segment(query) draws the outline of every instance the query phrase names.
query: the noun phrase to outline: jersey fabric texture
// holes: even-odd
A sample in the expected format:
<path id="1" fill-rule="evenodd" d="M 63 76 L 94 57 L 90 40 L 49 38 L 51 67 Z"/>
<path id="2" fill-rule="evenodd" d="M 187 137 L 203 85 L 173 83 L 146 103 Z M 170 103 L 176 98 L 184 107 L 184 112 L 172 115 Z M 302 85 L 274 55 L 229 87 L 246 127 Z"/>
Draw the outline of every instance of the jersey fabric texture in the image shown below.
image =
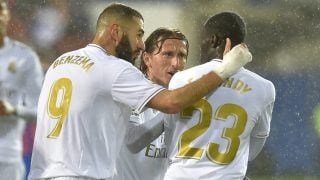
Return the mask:
<path id="1" fill-rule="evenodd" d="M 30 179 L 46 178 L 64 176 L 76 176 L 100 179 L 109 178 L 113 176 L 115 172 L 115 161 L 117 157 L 124 139 L 128 121 L 132 110 L 137 113 L 141 112 L 148 101 L 155 95 L 163 89 L 161 86 L 154 85 L 149 82 L 138 69 L 128 62 L 113 56 L 108 56 L 101 47 L 94 44 L 90 44 L 84 48 L 60 56 L 49 68 L 44 81 L 39 100 L 36 132 L 31 165 Z"/>
<path id="2" fill-rule="evenodd" d="M 242 179 L 245 175 L 247 167 L 250 137 L 264 138 L 269 135 L 271 118 L 273 106 L 275 99 L 275 89 L 273 83 L 250 71 L 242 67 L 237 73 L 225 81 L 219 88 L 179 114 L 171 115 L 165 122 L 166 141 L 168 144 L 168 151 L 169 165 L 165 177 L 166 180 L 177 179 L 213 179 L 217 180 Z M 170 82 L 169 89 L 175 89 L 199 78 L 213 69 L 221 60 L 216 59 L 209 62 L 193 68 L 177 73 Z"/>
<path id="3" fill-rule="evenodd" d="M 117 162 L 117 175 L 115 179 L 120 180 L 130 179 L 133 180 L 162 180 L 164 176 L 164 173 L 166 169 L 167 161 L 167 150 L 166 146 L 164 142 L 164 133 L 163 133 L 145 148 L 138 153 L 134 154 L 128 150 L 128 149 L 125 145 L 121 148 L 120 155 Z M 135 114 L 131 115 L 130 119 L 130 123 L 137 124 L 141 124 L 155 117 L 160 112 L 156 110 L 150 108 L 140 114 Z"/>
<path id="4" fill-rule="evenodd" d="M 22 138 L 25 126 L 26 120 L 36 120 L 37 103 L 43 79 L 43 71 L 38 57 L 32 49 L 21 43 L 5 36 L 4 42 L 4 46 L 0 48 L 0 99 L 7 101 L 16 108 L 16 115 L 4 116 L 0 116 L 0 162 L 5 164 L 12 163 L 17 164 L 18 161 L 22 164 L 18 165 L 17 169 L 22 169 L 18 167 L 23 165 L 23 160 L 22 158 L 23 152 Z M 7 174 L 7 171 L 2 173 L 1 169 L 0 174 Z"/>

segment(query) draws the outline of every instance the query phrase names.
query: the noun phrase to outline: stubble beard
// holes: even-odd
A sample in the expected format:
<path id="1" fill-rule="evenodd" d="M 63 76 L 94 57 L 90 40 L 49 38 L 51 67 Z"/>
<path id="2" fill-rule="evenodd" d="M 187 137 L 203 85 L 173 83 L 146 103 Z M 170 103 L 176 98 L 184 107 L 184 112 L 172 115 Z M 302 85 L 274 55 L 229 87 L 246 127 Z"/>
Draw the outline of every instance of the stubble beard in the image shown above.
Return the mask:
<path id="1" fill-rule="evenodd" d="M 134 64 L 135 60 L 133 57 L 133 53 L 132 49 L 130 45 L 129 39 L 127 35 L 123 35 L 122 39 L 121 40 L 115 50 L 116 56 L 117 57 L 127 61 L 133 64 Z"/>

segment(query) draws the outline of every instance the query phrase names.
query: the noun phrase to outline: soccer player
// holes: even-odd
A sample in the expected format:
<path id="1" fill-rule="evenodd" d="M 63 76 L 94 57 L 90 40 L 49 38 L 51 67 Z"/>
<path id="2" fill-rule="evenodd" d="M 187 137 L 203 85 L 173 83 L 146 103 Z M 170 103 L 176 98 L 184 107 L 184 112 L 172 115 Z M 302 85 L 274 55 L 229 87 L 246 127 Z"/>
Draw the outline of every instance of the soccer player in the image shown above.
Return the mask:
<path id="1" fill-rule="evenodd" d="M 167 161 L 167 149 L 164 140 L 163 117 L 160 112 L 154 109 L 148 108 L 143 113 L 131 115 L 125 143 L 130 147 L 124 146 L 122 148 L 117 163 L 117 175 L 115 179 L 124 180 L 122 179 L 141 180 L 162 180 L 166 169 Z M 141 65 L 140 69 L 151 82 L 155 83 L 167 88 L 172 76 L 177 72 L 183 70 L 187 59 L 189 43 L 187 39 L 183 33 L 176 29 L 166 28 L 159 28 L 152 32 L 145 42 L 145 49 L 142 54 L 141 59 Z M 141 141 L 153 141 L 146 146 Z M 142 151 L 141 147 L 146 147 Z"/>
<path id="2" fill-rule="evenodd" d="M 125 136 L 128 122 L 131 112 L 139 113 L 143 111 L 145 107 L 153 108 L 168 113 L 175 113 L 195 102 L 222 83 L 224 79 L 235 72 L 252 58 L 250 53 L 246 47 L 242 45 L 231 49 L 224 57 L 225 63 L 218 67 L 213 68 L 212 71 L 190 85 L 171 91 L 149 82 L 139 70 L 131 65 L 145 47 L 142 38 L 144 33 L 143 26 L 143 17 L 139 12 L 123 4 L 113 3 L 105 8 L 98 18 L 95 35 L 91 44 L 83 48 L 63 54 L 54 61 L 47 71 L 39 99 L 37 115 L 37 124 L 31 164 L 30 180 L 47 178 L 56 179 L 111 179 L 116 172 L 115 163 Z"/>
<path id="3" fill-rule="evenodd" d="M 254 73 L 242 67 L 238 72 L 226 80 L 220 87 L 191 106 L 185 109 L 179 114 L 172 115 L 172 119 L 164 121 L 166 125 L 165 130 L 168 146 L 168 152 L 169 164 L 164 180 L 189 179 L 207 179 L 224 180 L 235 179 L 242 180 L 246 172 L 248 160 L 254 159 L 262 149 L 270 130 L 270 126 L 271 116 L 275 99 L 275 89 L 273 83 Z M 194 81 L 210 71 L 211 67 L 223 63 L 222 57 L 226 38 L 230 38 L 233 46 L 244 42 L 246 31 L 245 24 L 243 20 L 239 15 L 232 12 L 222 12 L 211 17 L 207 20 L 204 26 L 201 50 L 201 60 L 203 64 L 177 73 L 170 82 L 169 89 L 176 89 Z"/>
<path id="4" fill-rule="evenodd" d="M 32 121 L 36 120 L 37 103 L 43 79 L 43 71 L 38 57 L 32 49 L 23 44 L 12 39 L 7 36 L 7 27 L 10 17 L 10 11 L 5 1 L 4 0 L 0 0 L 0 173 L 1 179 L 20 180 L 25 179 L 25 168 L 23 160 L 23 146 L 22 142 L 24 129 L 26 121 Z"/>

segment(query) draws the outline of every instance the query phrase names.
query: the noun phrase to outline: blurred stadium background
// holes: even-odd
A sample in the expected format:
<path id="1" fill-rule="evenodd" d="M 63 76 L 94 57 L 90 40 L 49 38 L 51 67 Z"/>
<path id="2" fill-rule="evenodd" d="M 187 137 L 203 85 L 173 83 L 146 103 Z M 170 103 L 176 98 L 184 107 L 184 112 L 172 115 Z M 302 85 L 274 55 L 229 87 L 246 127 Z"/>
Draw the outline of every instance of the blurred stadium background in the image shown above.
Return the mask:
<path id="1" fill-rule="evenodd" d="M 270 136 L 261 154 L 253 161 L 248 164 L 248 175 L 251 179 L 264 180 L 270 179 L 289 180 L 313 180 L 320 179 L 320 71 L 320 0 L 314 0 L 182 0 L 124 0 L 118 1 L 130 5 L 144 14 L 146 37 L 157 27 L 164 26 L 178 28 L 188 36 L 190 43 L 190 52 L 187 67 L 191 67 L 199 63 L 199 44 L 200 28 L 208 16 L 223 11 L 234 11 L 243 16 L 247 24 L 247 42 L 253 55 L 253 62 L 245 67 L 256 72 L 269 79 L 275 84 L 277 95 L 274 111 Z M 99 12 L 108 4 L 116 1 L 95 0 L 8 0 L 12 13 L 12 18 L 9 29 L 10 36 L 33 47 L 40 56 L 44 70 L 57 57 L 64 52 L 82 47 L 91 41 Z M 28 124 L 24 137 L 24 156 L 28 172 L 30 162 L 35 124 Z"/>

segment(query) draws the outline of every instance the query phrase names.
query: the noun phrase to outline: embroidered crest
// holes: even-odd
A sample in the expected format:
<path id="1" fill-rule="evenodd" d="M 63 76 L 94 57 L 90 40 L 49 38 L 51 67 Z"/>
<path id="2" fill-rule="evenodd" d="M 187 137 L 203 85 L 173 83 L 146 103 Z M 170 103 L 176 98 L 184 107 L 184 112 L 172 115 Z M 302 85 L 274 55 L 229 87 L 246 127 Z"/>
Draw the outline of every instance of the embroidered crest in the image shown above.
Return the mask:
<path id="1" fill-rule="evenodd" d="M 8 71 L 12 73 L 15 73 L 17 70 L 16 64 L 13 62 L 11 62 L 8 66 Z"/>

